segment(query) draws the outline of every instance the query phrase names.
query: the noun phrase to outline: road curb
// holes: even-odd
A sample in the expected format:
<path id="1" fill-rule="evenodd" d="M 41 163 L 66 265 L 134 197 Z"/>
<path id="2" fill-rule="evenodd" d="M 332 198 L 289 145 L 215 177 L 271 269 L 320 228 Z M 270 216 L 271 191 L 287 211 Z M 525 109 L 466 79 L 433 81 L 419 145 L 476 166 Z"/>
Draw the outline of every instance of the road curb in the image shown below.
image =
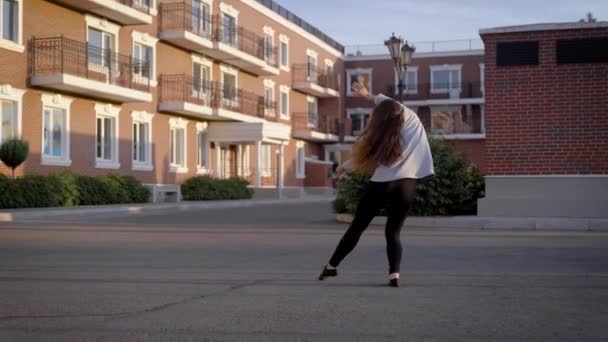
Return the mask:
<path id="1" fill-rule="evenodd" d="M 95 215 L 103 215 L 106 217 L 117 217 L 165 211 L 178 211 L 201 210 L 219 209 L 242 208 L 266 205 L 285 204 L 294 204 L 317 203 L 331 202 L 332 198 L 320 196 L 309 197 L 294 199 L 265 199 L 221 201 L 179 202 L 180 203 L 122 205 L 94 206 L 63 208 L 40 208 L 28 209 L 0 210 L 0 222 L 14 222 L 47 218 L 60 217 L 73 217 Z"/>
<path id="2" fill-rule="evenodd" d="M 493 230 L 524 230 L 547 231 L 578 231 L 583 232 L 587 231 L 604 232 L 608 232 L 608 219 L 578 218 L 536 218 L 532 217 L 528 218 L 514 217 L 516 218 L 498 217 L 457 216 L 459 217 L 407 217 L 406 226 L 421 228 L 443 228 Z M 346 223 L 352 223 L 352 215 L 348 214 L 337 214 L 336 217 L 337 222 Z M 376 217 L 370 224 L 382 226 L 386 224 L 386 217 Z"/>

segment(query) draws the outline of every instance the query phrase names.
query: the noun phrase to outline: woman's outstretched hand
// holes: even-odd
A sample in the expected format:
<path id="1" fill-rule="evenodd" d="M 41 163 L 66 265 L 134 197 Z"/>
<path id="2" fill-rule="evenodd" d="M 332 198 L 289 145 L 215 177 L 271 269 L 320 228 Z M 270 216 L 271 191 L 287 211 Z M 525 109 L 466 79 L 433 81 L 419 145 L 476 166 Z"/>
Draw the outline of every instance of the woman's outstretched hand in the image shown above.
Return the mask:
<path id="1" fill-rule="evenodd" d="M 352 86 L 352 90 L 353 94 L 357 96 L 367 98 L 365 99 L 373 100 L 373 95 L 369 93 L 367 89 L 360 83 L 359 82 L 355 82 Z"/>

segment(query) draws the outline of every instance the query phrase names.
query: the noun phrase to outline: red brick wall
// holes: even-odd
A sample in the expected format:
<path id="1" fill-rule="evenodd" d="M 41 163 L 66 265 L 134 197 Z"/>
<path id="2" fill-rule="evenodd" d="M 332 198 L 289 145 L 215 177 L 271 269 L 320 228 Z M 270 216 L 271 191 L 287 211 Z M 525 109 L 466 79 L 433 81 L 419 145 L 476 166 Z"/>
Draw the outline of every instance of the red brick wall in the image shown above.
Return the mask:
<path id="1" fill-rule="evenodd" d="M 305 162 L 305 169 L 306 175 L 305 186 L 314 187 L 332 187 L 333 185 L 332 178 L 328 176 L 332 166 L 331 164 L 312 162 Z"/>
<path id="2" fill-rule="evenodd" d="M 570 39 L 588 37 L 608 37 L 608 29 L 585 29 L 538 32 L 494 34 L 482 35 L 486 49 L 486 150 L 486 170 L 489 175 L 590 174 L 604 174 L 608 173 L 608 82 L 608 63 L 593 63 L 557 65 L 555 59 L 555 40 L 560 39 Z M 539 66 L 495 67 L 497 42 L 540 41 Z"/>

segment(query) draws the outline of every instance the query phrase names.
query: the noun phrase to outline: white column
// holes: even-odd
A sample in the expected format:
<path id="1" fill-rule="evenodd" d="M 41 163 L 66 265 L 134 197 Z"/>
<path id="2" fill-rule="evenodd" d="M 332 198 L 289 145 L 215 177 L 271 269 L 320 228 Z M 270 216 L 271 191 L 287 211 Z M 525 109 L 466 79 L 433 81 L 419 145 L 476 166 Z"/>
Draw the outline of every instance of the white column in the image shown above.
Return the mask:
<path id="1" fill-rule="evenodd" d="M 241 144 L 237 145 L 237 156 L 236 160 L 237 166 L 237 176 L 241 177 L 242 176 L 244 175 L 243 164 L 243 159 L 242 152 L 243 148 Z"/>
<path id="2" fill-rule="evenodd" d="M 262 160 L 261 156 L 262 142 L 257 140 L 256 145 L 256 164 L 255 183 L 254 185 L 256 188 L 260 188 L 262 183 L 261 180 L 261 168 Z"/>
<path id="3" fill-rule="evenodd" d="M 278 175 L 277 175 L 279 183 L 279 187 L 280 189 L 284 188 L 284 174 L 285 170 L 284 165 L 284 145 L 280 143 L 279 150 L 279 156 Z"/>
<path id="4" fill-rule="evenodd" d="M 220 178 L 221 176 L 221 151 L 220 144 L 219 142 L 215 142 L 214 145 L 215 145 L 216 157 L 216 169 L 215 176 L 216 178 Z"/>

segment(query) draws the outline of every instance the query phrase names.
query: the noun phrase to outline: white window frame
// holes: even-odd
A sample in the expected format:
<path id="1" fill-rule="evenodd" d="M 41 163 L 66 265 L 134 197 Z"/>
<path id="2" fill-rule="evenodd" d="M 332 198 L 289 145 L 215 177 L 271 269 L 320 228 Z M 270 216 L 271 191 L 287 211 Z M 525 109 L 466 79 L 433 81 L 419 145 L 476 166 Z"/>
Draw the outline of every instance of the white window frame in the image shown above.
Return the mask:
<path id="1" fill-rule="evenodd" d="M 266 97 L 267 90 L 270 90 L 271 96 L 270 101 L 275 101 L 275 88 L 276 82 L 272 80 L 268 79 L 263 80 L 264 86 L 264 103 L 265 101 L 265 104 L 268 99 Z M 267 109 L 265 105 L 264 107 L 264 111 L 265 115 L 273 117 L 276 115 L 276 109 L 268 108 Z"/>
<path id="2" fill-rule="evenodd" d="M 480 63 L 479 65 L 480 71 L 480 88 L 482 95 L 485 95 L 485 65 L 484 63 Z"/>
<path id="3" fill-rule="evenodd" d="M 112 53 L 119 53 L 119 48 L 120 26 L 108 21 L 107 19 L 88 14 L 85 16 L 86 28 L 85 26 L 86 38 L 86 43 L 89 44 L 89 28 L 95 29 L 107 34 L 113 35 L 114 38 L 113 41 Z M 93 70 L 99 72 L 105 73 L 108 79 L 114 75 L 110 75 L 108 67 L 103 65 L 103 56 L 101 65 L 93 63 L 88 58 L 88 64 L 87 66 L 89 70 Z M 113 70 L 114 73 L 118 72 L 117 70 Z M 86 53 L 89 54 L 88 50 Z M 108 81 L 106 79 L 106 84 Z M 102 41 L 103 43 L 103 36 Z"/>
<path id="4" fill-rule="evenodd" d="M 347 115 L 351 120 L 352 122 L 352 117 L 355 116 L 362 116 L 367 115 L 368 117 L 368 123 L 369 121 L 369 116 L 371 116 L 371 112 L 373 111 L 373 108 L 349 108 L 351 109 L 347 109 Z M 360 130 L 356 130 L 354 126 L 352 127 L 353 131 L 353 134 L 355 135 L 361 134 L 365 128 L 366 127 L 362 127 Z"/>
<path id="5" fill-rule="evenodd" d="M 209 32 L 205 32 L 207 33 L 210 35 L 211 35 L 214 29 L 213 24 L 213 0 L 197 0 L 200 2 L 209 6 L 209 18 L 210 22 L 208 23 L 209 27 Z M 190 8 L 193 10 L 194 2 L 193 0 L 192 3 L 189 5 L 193 6 Z"/>
<path id="6" fill-rule="evenodd" d="M 208 125 L 206 122 L 197 122 L 196 125 L 196 130 L 197 152 L 197 174 L 209 174 L 210 170 L 211 160 L 211 155 Z M 205 154 L 206 158 L 203 165 L 201 165 L 200 157 L 201 149 L 203 149 Z M 201 145 L 199 138 L 199 134 L 205 134 L 206 136 L 204 140 L 204 146 Z"/>
<path id="7" fill-rule="evenodd" d="M 133 144 L 135 144 L 135 137 L 132 137 L 132 144 L 131 148 L 132 154 L 131 158 L 132 166 L 132 170 L 137 171 L 152 171 L 154 168 L 152 160 L 152 125 L 154 114 L 144 111 L 133 111 L 131 115 L 132 119 L 132 125 L 136 123 L 143 124 L 147 125 L 147 139 L 145 147 L 146 162 L 142 162 L 134 160 L 133 150 L 134 152 Z M 133 135 L 133 127 L 131 127 L 131 131 Z"/>
<path id="8" fill-rule="evenodd" d="M 195 64 L 199 64 L 202 66 L 209 68 L 209 81 L 212 82 L 213 80 L 213 61 L 198 55 L 194 54 L 191 55 L 192 59 L 192 70 L 194 70 L 194 68 Z M 196 91 L 193 87 L 192 92 L 193 97 L 198 97 L 202 95 L 206 95 L 206 97 L 208 100 L 207 106 L 210 106 L 211 98 L 211 94 L 207 94 L 203 92 L 200 92 Z M 194 76 L 194 74 L 191 75 Z M 202 76 L 202 71 L 201 74 Z"/>
<path id="9" fill-rule="evenodd" d="M 279 109 L 280 117 L 284 119 L 289 119 L 290 117 L 290 87 L 289 87 L 285 85 L 281 85 L 280 88 Z M 283 113 L 283 95 L 286 95 L 286 101 L 285 105 L 286 109 L 286 113 Z"/>
<path id="10" fill-rule="evenodd" d="M 95 123 L 96 121 L 95 134 L 95 167 L 101 169 L 120 169 L 119 156 L 119 115 L 121 107 L 111 105 L 111 104 L 96 103 L 94 108 L 96 114 Z M 111 118 L 113 126 L 112 129 L 113 136 L 111 140 L 111 160 L 108 160 L 97 157 L 97 118 Z"/>
<path id="11" fill-rule="evenodd" d="M 353 69 L 348 69 L 346 70 L 347 78 L 347 96 L 351 97 L 355 95 L 352 92 L 352 81 L 351 83 L 352 76 L 363 74 L 367 74 L 369 77 L 369 88 L 371 89 L 367 89 L 371 93 L 373 90 L 373 81 L 372 77 L 373 73 L 373 69 L 371 68 L 357 68 Z"/>
<path id="12" fill-rule="evenodd" d="M 3 84 L 5 85 L 0 85 L 0 101 L 4 101 L 11 102 L 15 103 L 15 110 L 16 129 L 14 137 L 18 138 L 22 138 L 22 120 L 23 96 L 26 90 L 17 89 L 7 84 Z M 0 129 L 0 142 L 6 137 L 2 137 L 1 126 Z M 0 125 L 1 123 L 1 107 L 0 105 Z M 1 160 L 0 164 L 2 164 Z"/>
<path id="13" fill-rule="evenodd" d="M 269 144 L 262 144 L 260 154 L 261 154 L 260 158 L 262 165 L 261 164 L 262 170 L 262 177 L 269 177 L 273 174 L 271 172 L 272 162 L 272 158 L 271 153 L 272 155 L 271 145 Z M 266 154 L 267 158 L 265 160 L 265 156 Z"/>
<path id="14" fill-rule="evenodd" d="M 41 165 L 58 166 L 64 166 L 66 167 L 71 166 L 72 162 L 70 158 L 70 110 L 73 99 L 65 97 L 59 94 L 42 94 L 41 99 L 42 103 L 41 128 Z M 65 124 L 66 126 L 62 138 L 62 142 L 64 142 L 66 146 L 62 146 L 62 156 L 58 158 L 57 157 L 45 155 L 44 150 L 44 111 L 46 108 L 63 110 L 65 114 Z"/>
<path id="15" fill-rule="evenodd" d="M 239 169 L 237 170 L 239 175 L 246 177 L 251 175 L 250 158 L 250 145 L 238 145 L 237 156 L 237 161 Z"/>
<path id="16" fill-rule="evenodd" d="M 279 37 L 280 44 L 279 47 L 279 66 L 280 70 L 287 72 L 290 72 L 289 51 L 290 45 L 289 46 L 290 38 L 284 34 L 280 34 Z M 283 65 L 283 52 L 282 47 L 283 43 L 286 47 L 286 65 Z"/>
<path id="17" fill-rule="evenodd" d="M 443 65 L 431 65 L 430 68 L 431 83 L 430 92 L 432 94 L 448 94 L 452 91 L 458 91 L 459 95 L 462 91 L 462 64 L 452 64 L 450 65 L 447 64 Z M 435 85 L 434 74 L 435 71 L 458 71 L 459 77 L 459 81 L 458 88 L 453 88 L 449 87 L 446 89 L 435 89 Z M 451 78 L 451 72 L 450 74 L 449 85 L 453 84 L 453 80 Z"/>
<path id="18" fill-rule="evenodd" d="M 267 63 L 271 64 L 275 62 L 272 58 L 275 58 L 278 56 L 272 55 L 270 56 L 271 58 L 268 58 L 267 53 L 268 53 L 267 49 L 270 48 L 270 49 L 274 49 L 275 45 L 275 30 L 271 28 L 273 27 L 268 26 L 264 26 L 263 28 L 264 36 L 264 59 Z M 268 43 L 267 37 L 271 38 L 270 39 L 270 47 L 267 46 L 267 41 Z"/>
<path id="19" fill-rule="evenodd" d="M 238 87 L 239 81 L 238 74 L 238 70 L 229 66 L 224 65 L 220 65 L 221 83 L 223 87 L 224 85 L 224 75 L 227 74 L 235 76 L 235 92 L 238 92 Z M 220 90 L 220 91 L 222 98 L 222 102 L 231 104 L 232 105 L 236 105 L 238 102 L 238 94 L 234 93 L 236 98 L 234 101 L 229 99 L 225 99 L 223 96 L 223 89 Z"/>
<path id="20" fill-rule="evenodd" d="M 418 73 L 419 67 L 417 66 L 408 66 L 406 72 L 405 78 L 406 82 L 406 84 L 404 84 L 404 94 L 408 94 L 413 95 L 418 94 Z M 415 77 L 415 88 L 413 89 L 408 90 L 406 86 L 407 84 L 407 73 L 411 73 L 410 72 L 414 73 Z M 395 76 L 395 94 L 398 95 L 399 91 L 398 87 L 399 81 L 398 74 L 395 70 L 394 74 Z"/>
<path id="21" fill-rule="evenodd" d="M 306 69 L 307 81 L 310 82 L 317 82 L 319 77 L 318 72 L 318 62 L 319 64 L 318 52 L 315 51 L 310 49 L 306 49 L 306 56 L 307 54 L 306 63 L 307 71 Z M 309 71 L 310 67 L 309 58 L 312 58 L 314 61 L 314 75 L 309 75 Z"/>
<path id="22" fill-rule="evenodd" d="M 307 124 L 309 128 L 313 128 L 318 126 L 319 122 L 319 102 L 316 97 L 312 96 L 307 96 L 307 112 L 309 116 L 307 118 Z M 316 117 L 314 123 L 310 121 L 310 116 L 311 112 L 309 108 L 311 103 L 314 104 L 314 113 Z"/>
<path id="23" fill-rule="evenodd" d="M 3 16 L 3 1 L 0 1 L 0 48 L 20 53 L 22 53 L 25 51 L 25 47 L 23 43 L 23 0 L 16 0 L 18 4 L 18 28 L 17 41 L 7 40 L 3 38 L 3 31 L 2 33 L 3 24 L 2 20 Z"/>
<path id="24" fill-rule="evenodd" d="M 329 59 L 325 59 L 325 73 L 328 74 L 328 69 L 331 68 L 332 73 L 335 72 L 334 66 L 334 62 L 333 61 Z"/>
<path id="25" fill-rule="evenodd" d="M 225 15 L 229 16 L 234 17 L 235 21 L 235 25 L 236 31 L 238 31 L 239 21 L 239 13 L 241 12 L 232 6 L 224 2 L 220 2 L 220 19 L 219 26 L 223 25 L 223 19 Z M 239 39 L 238 34 L 235 33 L 235 37 L 234 46 L 238 46 L 239 42 Z M 223 37 L 220 37 L 220 42 L 223 44 L 227 44 L 223 41 Z M 233 45 L 229 45 L 227 46 L 231 46 Z"/>
<path id="26" fill-rule="evenodd" d="M 157 0 L 150 0 L 150 15 L 155 16 L 158 14 L 157 4 Z M 143 0 L 135 0 L 135 2 L 140 2 Z"/>
<path id="27" fill-rule="evenodd" d="M 144 33 L 136 31 L 132 31 L 133 52 L 136 44 L 137 44 L 152 48 L 152 63 L 150 73 L 150 86 L 156 87 L 158 83 L 156 74 L 157 66 L 157 48 L 158 38 L 152 37 L 148 33 Z M 147 84 L 147 79 L 142 77 Z M 138 80 L 135 77 L 134 80 Z"/>
<path id="28" fill-rule="evenodd" d="M 306 155 L 305 146 L 304 142 L 300 141 L 296 141 L 296 156 L 295 160 L 296 166 L 295 164 L 296 179 L 304 179 L 306 176 L 305 168 L 306 166 Z"/>
<path id="29" fill-rule="evenodd" d="M 443 106 L 430 106 L 431 124 L 431 135 L 435 137 L 449 139 L 481 139 L 485 138 L 485 110 L 484 105 L 480 105 L 481 125 L 480 130 L 482 131 L 479 133 L 435 133 L 432 131 L 436 129 L 435 125 L 435 121 L 433 119 L 433 113 L 440 110 L 442 111 L 446 111 L 450 113 L 450 120 L 452 120 L 452 125 L 454 125 L 454 121 L 453 112 L 462 112 L 461 105 L 445 105 Z"/>
<path id="30" fill-rule="evenodd" d="M 169 172 L 174 173 L 179 173 L 181 174 L 188 173 L 188 155 L 187 151 L 188 133 L 187 126 L 188 128 L 189 121 L 181 118 L 171 118 L 169 121 L 170 130 L 169 135 L 169 149 L 171 149 L 171 131 L 175 129 L 183 129 L 184 133 L 183 150 L 184 156 L 183 165 L 173 164 L 171 160 L 171 155 L 174 151 L 169 151 Z"/>

